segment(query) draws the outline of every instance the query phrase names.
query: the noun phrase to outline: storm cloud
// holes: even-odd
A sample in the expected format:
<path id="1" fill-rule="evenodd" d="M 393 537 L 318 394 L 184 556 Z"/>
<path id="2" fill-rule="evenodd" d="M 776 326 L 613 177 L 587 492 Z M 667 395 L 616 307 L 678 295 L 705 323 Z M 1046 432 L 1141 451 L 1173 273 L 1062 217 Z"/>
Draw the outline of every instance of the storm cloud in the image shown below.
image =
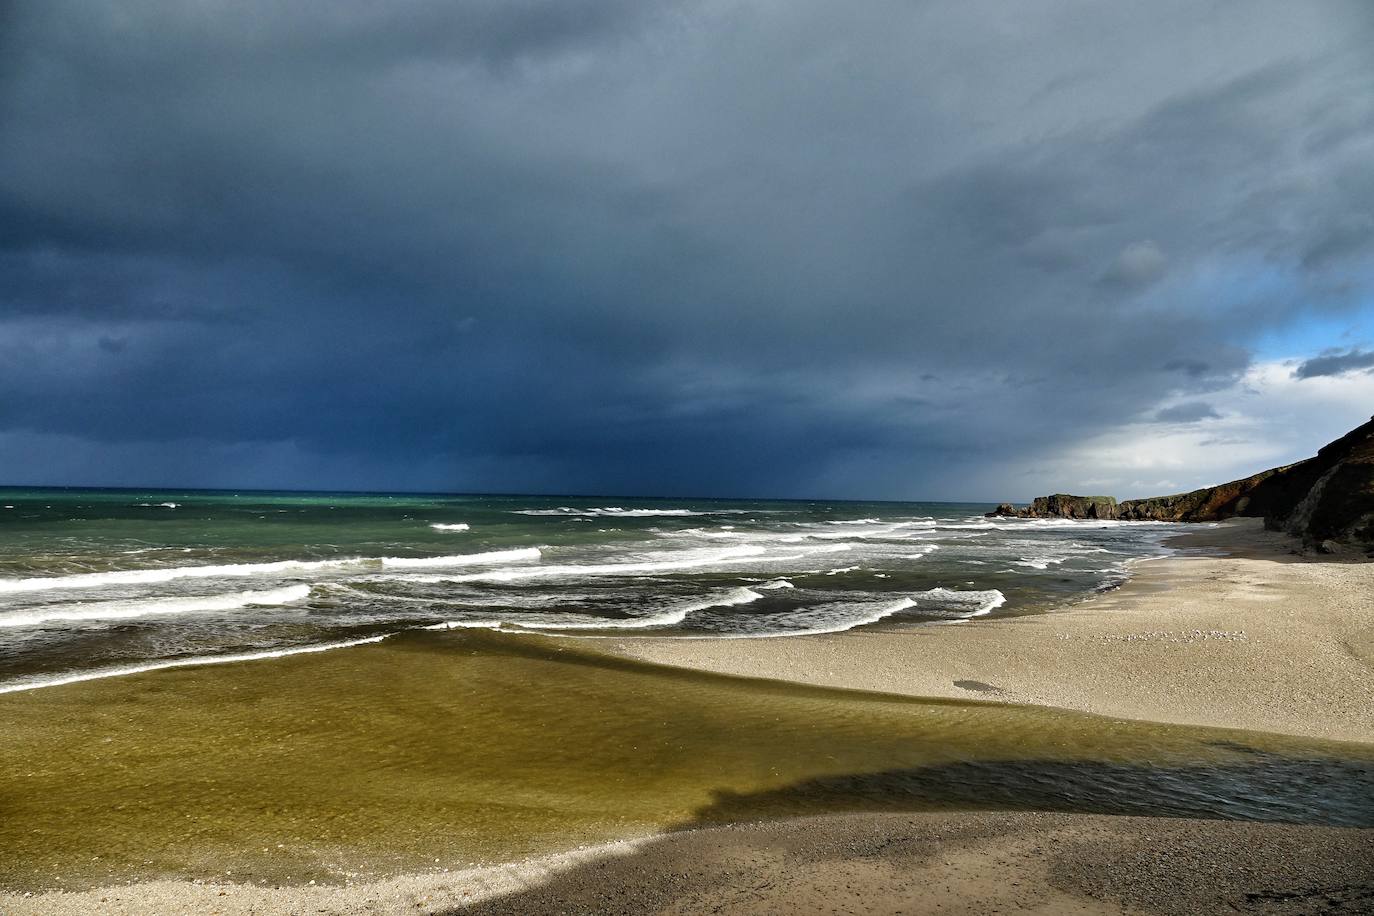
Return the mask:
<path id="1" fill-rule="evenodd" d="M 1165 423 L 1194 423 L 1202 420 L 1219 418 L 1221 416 L 1213 406 L 1204 402 L 1188 402 L 1159 409 L 1155 415 L 1155 421 Z"/>
<path id="2" fill-rule="evenodd" d="M 1366 3 L 946 4 L 624 0 L 331 3 L 14 2 L 0 15 L 0 472 L 9 481 L 729 495 L 1021 498 L 1062 483 L 1049 468 L 1068 444 L 1240 385 L 1267 341 L 1312 324 L 1357 324 L 1371 307 L 1374 194 L 1374 16 Z"/>
<path id="3" fill-rule="evenodd" d="M 1295 375 L 1301 379 L 1328 376 L 1335 376 L 1354 371 L 1374 369 L 1374 352 L 1360 349 L 1352 349 L 1344 352 L 1337 350 L 1326 352 L 1319 356 L 1303 361 L 1296 370 Z"/>

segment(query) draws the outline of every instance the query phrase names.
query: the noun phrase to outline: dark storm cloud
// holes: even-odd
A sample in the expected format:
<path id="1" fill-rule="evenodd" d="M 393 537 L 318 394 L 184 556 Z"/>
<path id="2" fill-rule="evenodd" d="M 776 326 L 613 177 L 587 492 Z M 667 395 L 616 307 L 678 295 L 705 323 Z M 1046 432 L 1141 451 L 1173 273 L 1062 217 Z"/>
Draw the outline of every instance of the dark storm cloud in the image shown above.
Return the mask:
<path id="1" fill-rule="evenodd" d="M 1211 405 L 1204 402 L 1187 402 L 1158 410 L 1154 416 L 1155 422 L 1168 423 L 1192 423 L 1205 419 L 1214 419 L 1220 417 L 1218 411 Z"/>
<path id="2" fill-rule="evenodd" d="M 1356 348 L 1345 351 L 1331 351 L 1302 362 L 1295 371 L 1296 377 L 1302 379 L 1327 376 L 1335 376 L 1350 372 L 1374 368 L 1374 352 Z"/>
<path id="3" fill-rule="evenodd" d="M 87 444 L 92 466 L 130 480 L 158 442 L 206 481 L 284 473 L 282 484 L 658 492 L 992 496 L 987 482 L 1088 431 L 1229 385 L 1249 366 L 1252 340 L 1310 314 L 1341 314 L 1368 295 L 1374 95 L 1370 16 L 1363 4 L 1162 4 L 1146 10 L 1062 2 L 1023 12 L 998 4 L 902 4 L 594 2 L 78 4 L 13 3 L 0 52 L 0 435 Z M 6 467 L 6 477 L 36 479 L 43 467 Z"/>

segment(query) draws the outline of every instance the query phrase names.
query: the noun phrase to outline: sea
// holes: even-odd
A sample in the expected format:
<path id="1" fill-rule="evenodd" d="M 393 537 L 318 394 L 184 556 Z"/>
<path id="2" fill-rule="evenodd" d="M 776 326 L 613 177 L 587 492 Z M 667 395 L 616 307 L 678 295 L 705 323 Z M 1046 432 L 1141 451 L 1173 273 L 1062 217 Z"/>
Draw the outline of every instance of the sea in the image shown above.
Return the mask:
<path id="1" fill-rule="evenodd" d="M 884 627 L 974 625 L 999 616 L 1045 612 L 1122 584 L 1134 562 L 1170 553 L 1162 541 L 1190 526 L 1157 523 L 987 518 L 988 504 L 345 493 L 0 488 L 0 693 L 163 668 L 278 657 L 302 652 L 339 651 L 419 630 L 482 629 L 559 638 L 761 639 Z"/>

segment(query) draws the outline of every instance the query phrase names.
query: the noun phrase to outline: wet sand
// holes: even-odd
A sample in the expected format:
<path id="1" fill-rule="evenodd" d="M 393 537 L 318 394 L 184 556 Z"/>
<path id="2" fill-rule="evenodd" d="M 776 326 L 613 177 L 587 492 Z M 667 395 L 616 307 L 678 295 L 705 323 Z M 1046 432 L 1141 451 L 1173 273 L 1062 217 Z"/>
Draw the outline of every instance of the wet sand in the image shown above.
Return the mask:
<path id="1" fill-rule="evenodd" d="M 489 868 L 394 878 L 342 888 L 301 886 L 276 889 L 231 884 L 166 881 L 4 902 L 9 916 L 43 916 L 53 913 L 159 916 L 169 913 L 269 916 L 273 914 L 432 914 L 638 916 L 857 914 L 924 916 L 928 914 L 1153 914 L 1175 916 L 1228 912 L 1255 914 L 1361 914 L 1374 910 L 1372 831 L 1219 821 L 1029 813 L 943 813 L 846 815 L 690 831 Z"/>
<path id="2" fill-rule="evenodd" d="M 805 638 L 725 641 L 622 640 L 616 650 L 638 659 L 719 672 L 928 697 L 977 698 L 1067 708 L 1132 719 L 1241 728 L 1353 741 L 1374 741 L 1374 565 L 1295 556 L 1291 538 L 1263 530 L 1258 520 L 1244 519 L 1173 540 L 1183 556 L 1137 564 L 1132 580 L 1117 590 L 1048 614 L 883 631 L 865 630 Z M 1229 556 L 1202 556 L 1203 551 L 1226 551 Z"/>

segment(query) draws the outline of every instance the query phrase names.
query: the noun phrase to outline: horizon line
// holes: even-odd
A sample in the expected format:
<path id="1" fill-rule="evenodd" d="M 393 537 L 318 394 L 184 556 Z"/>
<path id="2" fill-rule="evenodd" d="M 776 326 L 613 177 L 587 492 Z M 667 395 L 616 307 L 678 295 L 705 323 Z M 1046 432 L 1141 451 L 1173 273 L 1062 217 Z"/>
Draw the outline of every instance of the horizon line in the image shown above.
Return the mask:
<path id="1" fill-rule="evenodd" d="M 435 496 L 458 497 L 657 500 L 679 500 L 725 502 L 734 501 L 881 503 L 904 503 L 970 505 L 988 503 L 994 506 L 1001 502 L 1016 504 L 1019 500 L 911 499 L 836 497 L 719 496 L 621 494 L 605 493 L 484 491 L 401 490 L 314 489 L 308 488 L 158 486 L 50 484 L 20 484 L 0 483 L 0 491 L 15 490 L 124 491 L 201 493 L 320 494 L 391 496 Z"/>

